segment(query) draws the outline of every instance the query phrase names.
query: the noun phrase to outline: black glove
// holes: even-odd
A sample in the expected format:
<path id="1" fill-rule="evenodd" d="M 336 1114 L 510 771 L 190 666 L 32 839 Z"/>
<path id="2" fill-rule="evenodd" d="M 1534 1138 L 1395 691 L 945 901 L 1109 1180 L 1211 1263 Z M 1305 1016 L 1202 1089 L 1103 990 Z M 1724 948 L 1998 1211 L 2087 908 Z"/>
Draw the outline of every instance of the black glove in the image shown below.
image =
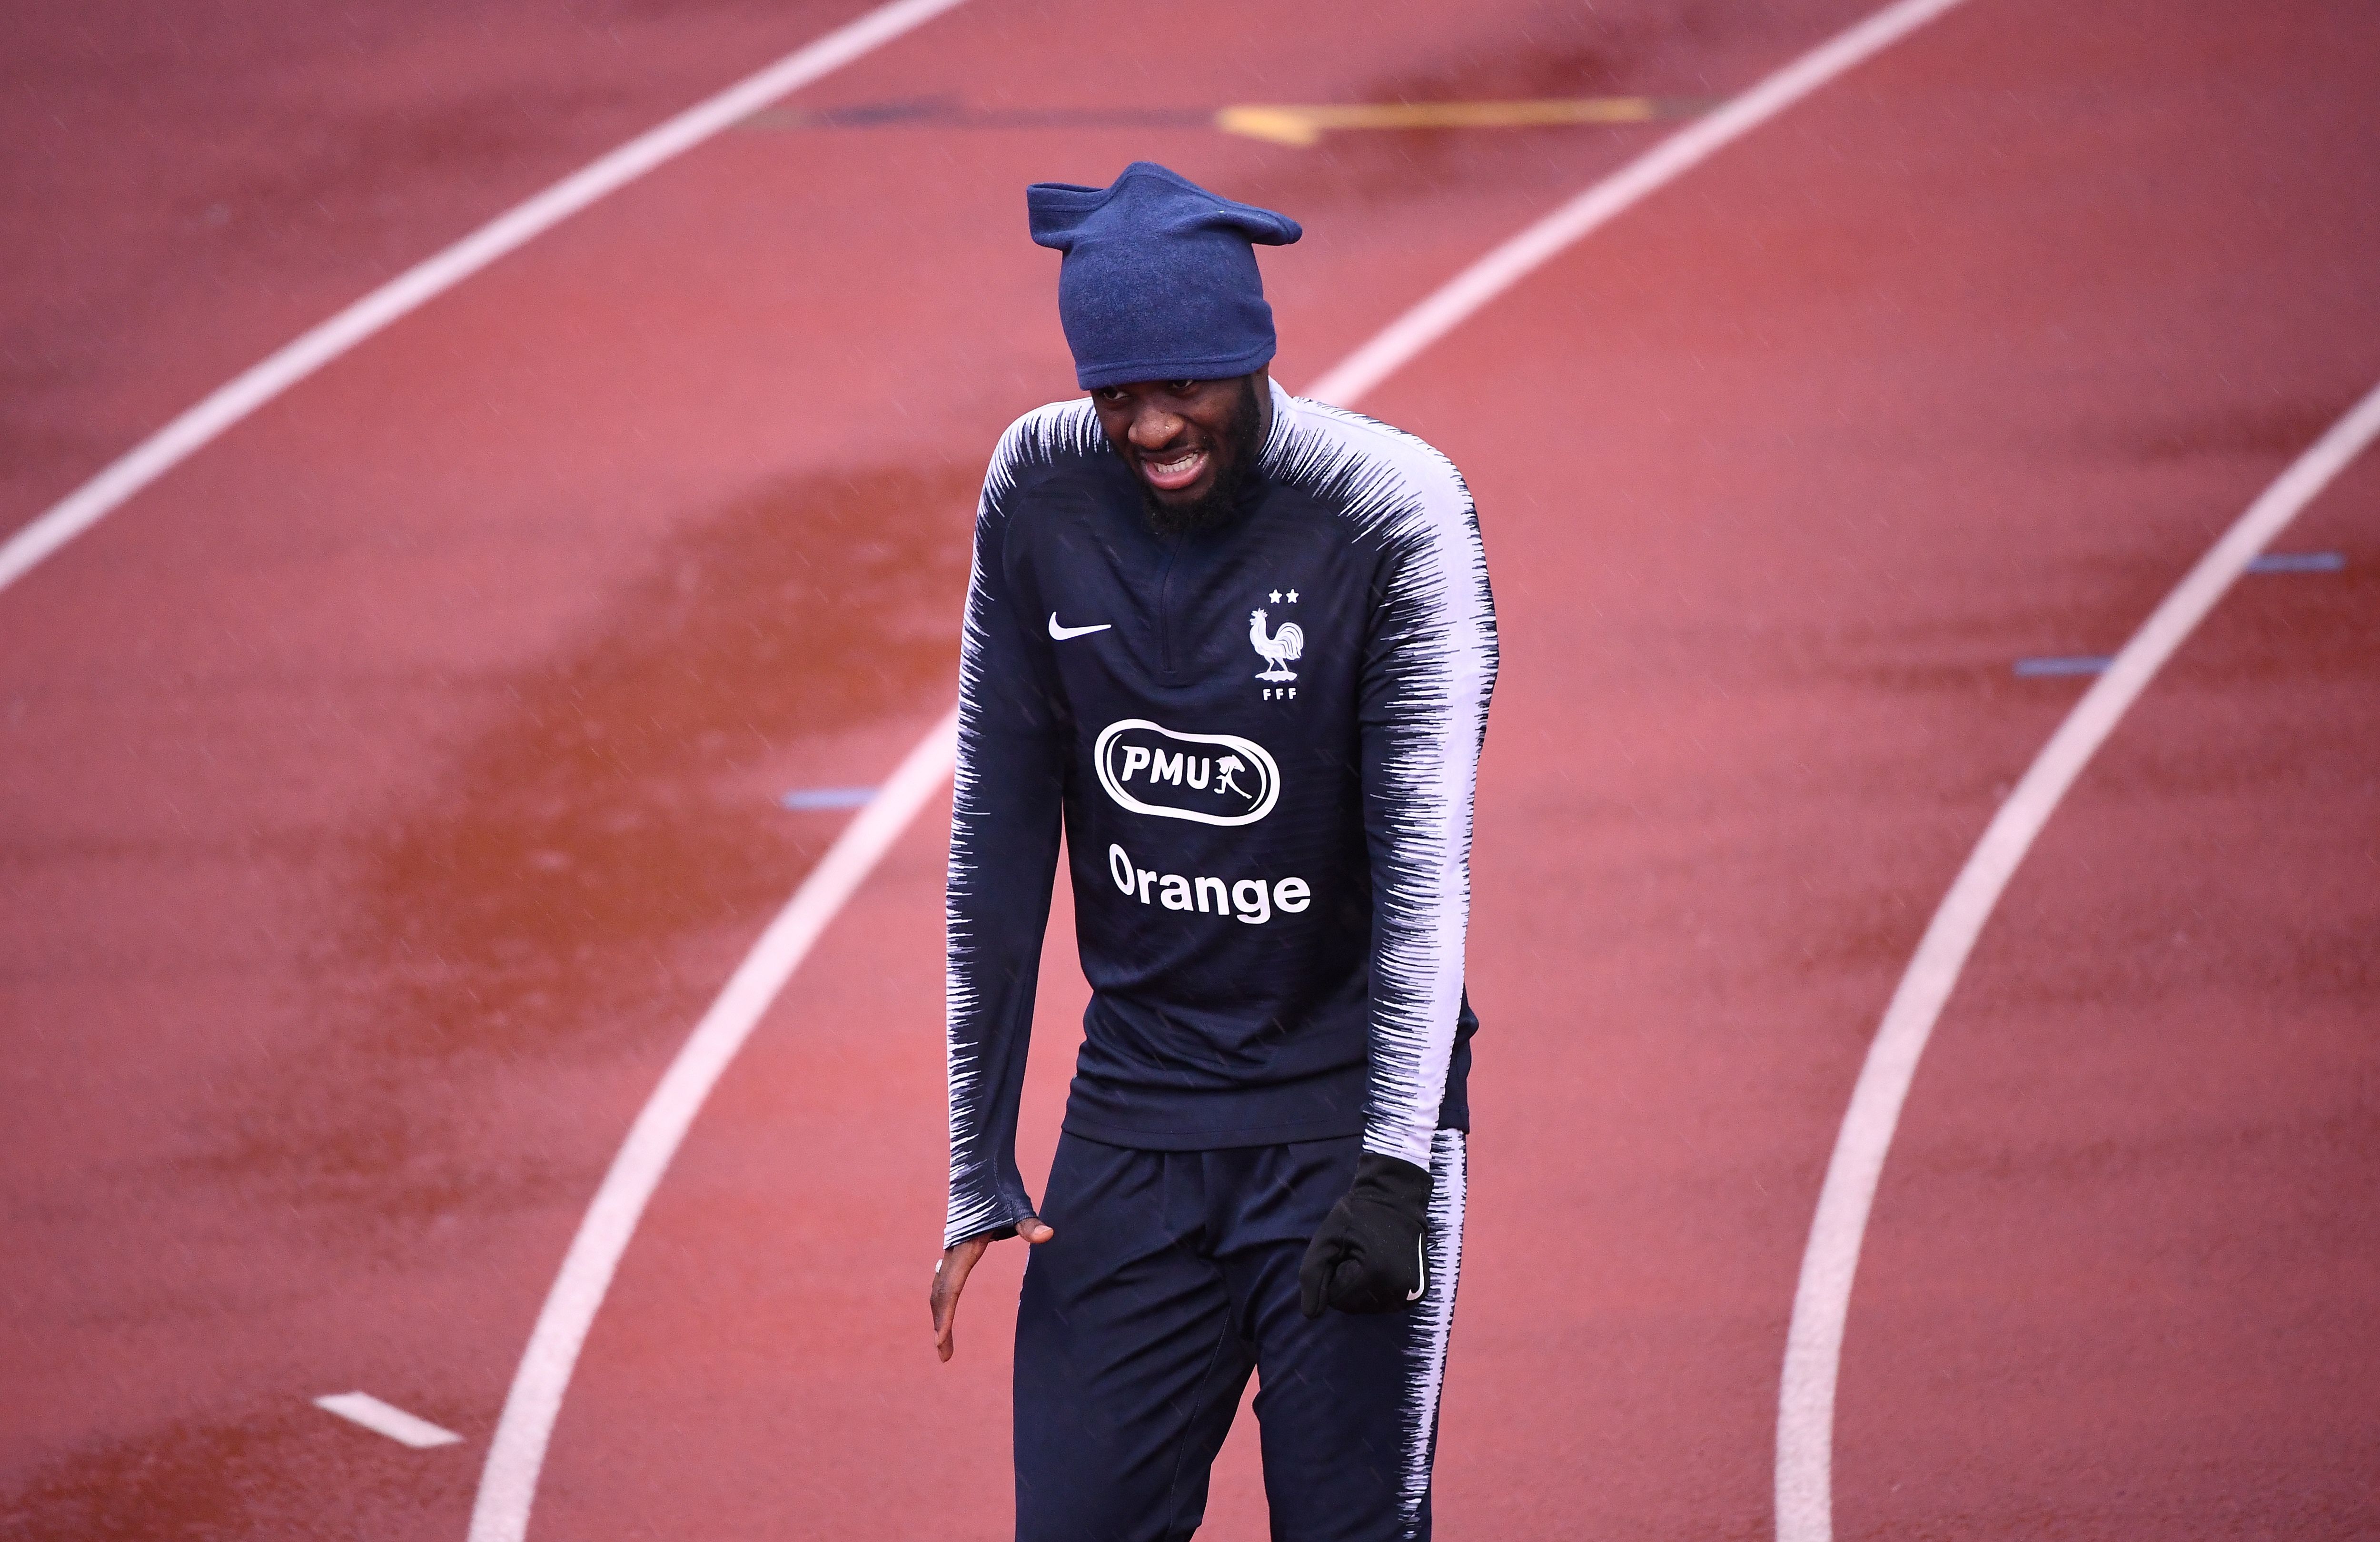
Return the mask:
<path id="1" fill-rule="evenodd" d="M 1397 1309 L 1421 1297 L 1427 1281 L 1423 1247 L 1431 1183 L 1429 1171 L 1400 1160 L 1367 1152 L 1360 1154 L 1351 1191 L 1335 1204 L 1310 1243 L 1300 1268 L 1301 1305 L 1306 1318 L 1318 1318 L 1327 1305 L 1350 1313 L 1378 1313 Z"/>

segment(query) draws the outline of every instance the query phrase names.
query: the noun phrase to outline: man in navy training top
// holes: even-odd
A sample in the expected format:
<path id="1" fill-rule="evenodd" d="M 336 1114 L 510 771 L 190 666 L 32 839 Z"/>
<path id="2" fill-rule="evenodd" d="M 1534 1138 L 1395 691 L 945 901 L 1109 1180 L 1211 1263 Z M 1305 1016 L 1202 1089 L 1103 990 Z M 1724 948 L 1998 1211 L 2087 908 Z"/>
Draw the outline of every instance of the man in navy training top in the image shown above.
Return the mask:
<path id="1" fill-rule="evenodd" d="M 1499 646 L 1475 510 L 1455 467 L 1418 438 L 1273 386 L 1274 332 L 1251 243 L 1293 243 L 1300 226 L 1140 162 L 1106 188 L 1039 184 L 1027 193 L 1033 238 L 1062 252 L 1059 310 L 1087 400 L 1059 402 L 1021 418 L 1000 442 L 979 504 L 965 635 L 948 911 L 949 1215 L 931 1307 L 944 1360 L 965 1278 L 990 1241 L 1018 1234 L 1033 1245 L 1021 1293 L 1014 1369 L 1017 1536 L 1026 1542 L 1188 1538 L 1202 1520 L 1209 1471 L 1252 1369 L 1275 1538 L 1426 1538 L 1438 1401 L 1459 1266 L 1465 1176 L 1470 1015 L 1463 989 L 1473 791 Z M 1062 825 L 1091 1001 L 1057 1154 L 1038 1208 L 1013 1154 L 1019 1096 Z"/>

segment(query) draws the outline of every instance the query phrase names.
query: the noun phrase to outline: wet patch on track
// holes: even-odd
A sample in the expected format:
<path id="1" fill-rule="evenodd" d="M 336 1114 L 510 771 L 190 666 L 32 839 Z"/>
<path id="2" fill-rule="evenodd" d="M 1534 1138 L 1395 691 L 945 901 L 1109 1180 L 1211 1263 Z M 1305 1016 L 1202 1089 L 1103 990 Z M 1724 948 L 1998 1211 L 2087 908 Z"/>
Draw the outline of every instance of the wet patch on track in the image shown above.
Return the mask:
<path id="1" fill-rule="evenodd" d="M 2110 445 L 2130 456 L 2153 463 L 2211 456 L 2296 457 L 2329 430 L 2342 411 L 2338 403 L 2280 401 L 2226 407 L 2221 409 L 2169 419 L 2164 422 L 2129 425 L 2109 434 Z"/>
<path id="2" fill-rule="evenodd" d="M 504 1171 L 475 1165 L 468 1151 L 473 1085 L 503 1080 L 506 1062 L 561 1054 L 581 1064 L 682 1035 L 723 978 L 735 953 L 824 851 L 841 820 L 789 820 L 773 799 L 808 738 L 935 711 L 953 686 L 977 472 L 971 465 L 816 476 L 760 491 L 670 544 L 570 651 L 503 683 L 511 705 L 457 759 L 435 795 L 357 851 L 356 912 L 322 965 L 320 1015 L 336 1029 L 308 1063 L 285 1063 L 248 1108 L 225 1162 L 249 1175 L 278 1174 L 341 1205 L 426 1220 L 467 1203 L 531 1200 L 551 1184 L 514 1155 Z"/>
<path id="3" fill-rule="evenodd" d="M 535 164 L 561 153 L 576 123 L 620 115 L 627 93 L 572 85 L 528 97 L 518 91 L 452 95 L 442 101 L 409 101 L 400 105 L 333 102 L 296 125 L 297 132 L 259 132 L 249 143 L 218 148 L 229 164 L 213 166 L 207 181 L 178 189 L 170 208 L 192 231 L 221 232 L 214 239 L 223 249 L 266 256 L 299 228 L 315 243 L 344 244 L 394 261 L 404 254 L 391 240 L 407 236 L 407 196 L 425 180 L 468 183 L 499 177 L 515 165 Z"/>
<path id="4" fill-rule="evenodd" d="M 1823 891 L 1814 882 L 1808 884 L 1808 924 L 1791 940 L 1794 952 L 1774 962 L 1803 977 L 1843 976 L 1874 982 L 1888 991 L 1924 932 L 1930 917 L 1929 896 L 1921 887 L 1873 888 L 1840 893 Z M 1845 1026 L 1847 1040 L 1863 1043 L 1873 1025 L 1856 1018 Z"/>
<path id="5" fill-rule="evenodd" d="M 142 1439 L 101 1445 L 37 1470 L 0 1505 L 0 1536 L 29 1538 L 70 1537 L 98 1542 L 171 1536 L 199 1541 L 251 1535 L 258 1520 L 253 1492 L 241 1471 L 270 1439 L 247 1427 L 174 1425 Z"/>
<path id="6" fill-rule="evenodd" d="M 2178 662 L 2177 685 L 2286 680 L 2301 684 L 2354 686 L 2371 679 L 2373 660 L 2380 655 L 2380 542 L 2367 537 L 2361 540 L 2333 543 L 2341 559 L 2337 570 L 2258 575 L 2239 586 L 2225 601 L 2225 645 L 2219 652 L 2205 650 Z M 2367 504 L 2362 515 L 2370 528 L 2380 529 L 2380 500 Z"/>
<path id="7" fill-rule="evenodd" d="M 220 1542 L 271 1536 L 358 1536 L 371 1535 L 367 1516 L 403 1512 L 467 1489 L 477 1464 L 459 1454 L 430 1460 L 299 1404 L 224 1422 L 167 1422 L 134 1438 L 100 1443 L 0 1480 L 0 1537 L 84 1542 L 144 1542 L 169 1536 L 182 1542 Z M 354 1530 L 324 1530 L 323 1492 L 341 1495 L 336 1513 L 355 1518 Z"/>
<path id="8" fill-rule="evenodd" d="M 468 752 L 441 804 L 402 825 L 371 854 L 370 919 L 355 946 L 404 983 L 395 1036 L 412 1050 L 527 1047 L 599 1028 L 602 1008 L 640 987 L 673 938 L 772 908 L 816 857 L 829 831 L 791 825 L 747 798 L 722 798 L 718 783 L 767 761 L 788 741 L 930 706 L 937 686 L 954 678 L 971 471 L 824 478 L 761 493 L 664 556 L 659 570 L 577 654 L 509 684 L 516 706 L 503 726 Z"/>

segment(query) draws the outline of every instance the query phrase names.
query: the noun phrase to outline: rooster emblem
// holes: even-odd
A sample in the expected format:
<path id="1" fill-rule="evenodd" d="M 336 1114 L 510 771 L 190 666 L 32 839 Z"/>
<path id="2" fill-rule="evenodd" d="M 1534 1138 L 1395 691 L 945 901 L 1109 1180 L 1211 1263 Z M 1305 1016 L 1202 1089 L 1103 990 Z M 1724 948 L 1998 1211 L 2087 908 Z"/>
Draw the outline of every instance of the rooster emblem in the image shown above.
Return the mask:
<path id="1" fill-rule="evenodd" d="M 1267 612 L 1262 609 L 1253 610 L 1249 637 L 1251 645 L 1259 655 L 1269 661 L 1269 667 L 1255 677 L 1260 680 L 1283 682 L 1296 680 L 1296 674 L 1287 668 L 1288 662 L 1299 659 L 1303 649 L 1303 631 L 1296 624 L 1285 622 L 1269 637 L 1267 631 Z"/>

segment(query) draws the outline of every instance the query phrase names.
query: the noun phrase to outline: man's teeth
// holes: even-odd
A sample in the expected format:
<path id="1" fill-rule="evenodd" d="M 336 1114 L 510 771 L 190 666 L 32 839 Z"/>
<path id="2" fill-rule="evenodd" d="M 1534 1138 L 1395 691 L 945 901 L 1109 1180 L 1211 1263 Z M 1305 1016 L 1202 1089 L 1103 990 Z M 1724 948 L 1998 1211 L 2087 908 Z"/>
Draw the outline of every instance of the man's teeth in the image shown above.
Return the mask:
<path id="1" fill-rule="evenodd" d="M 1163 474 L 1171 475 L 1185 469 L 1198 459 L 1200 453 L 1194 451 L 1185 453 L 1174 458 L 1154 462 L 1153 468 Z"/>

